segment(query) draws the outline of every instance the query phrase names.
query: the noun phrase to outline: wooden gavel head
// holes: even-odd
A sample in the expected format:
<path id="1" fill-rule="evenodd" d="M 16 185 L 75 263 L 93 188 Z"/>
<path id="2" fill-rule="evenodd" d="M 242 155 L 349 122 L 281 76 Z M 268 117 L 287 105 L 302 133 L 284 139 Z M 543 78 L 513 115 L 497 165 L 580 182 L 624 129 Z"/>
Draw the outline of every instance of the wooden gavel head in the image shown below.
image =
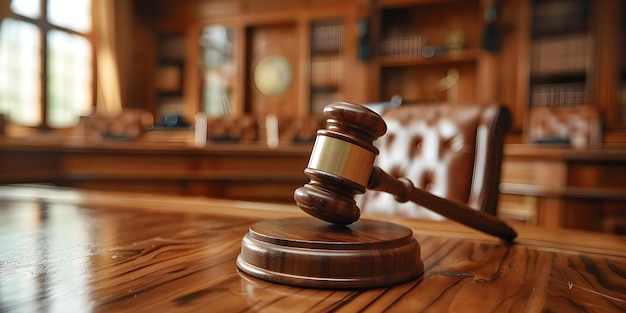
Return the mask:
<path id="1" fill-rule="evenodd" d="M 339 225 L 351 224 L 359 219 L 360 211 L 354 198 L 355 194 L 365 192 L 375 159 L 379 152 L 377 148 L 373 145 L 373 141 L 384 134 L 387 129 L 385 122 L 379 115 L 364 106 L 340 102 L 325 106 L 324 113 L 327 120 L 325 129 L 318 130 L 316 139 L 308 165 L 304 172 L 310 178 L 310 182 L 297 189 L 294 194 L 294 198 L 298 206 L 307 213 L 322 220 Z"/>

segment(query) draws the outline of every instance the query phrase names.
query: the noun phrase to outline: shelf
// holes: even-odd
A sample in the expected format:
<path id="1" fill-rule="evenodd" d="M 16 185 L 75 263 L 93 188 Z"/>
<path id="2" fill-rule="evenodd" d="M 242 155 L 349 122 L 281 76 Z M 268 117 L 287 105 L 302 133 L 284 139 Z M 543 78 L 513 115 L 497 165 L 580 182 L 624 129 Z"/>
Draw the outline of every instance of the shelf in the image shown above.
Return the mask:
<path id="1" fill-rule="evenodd" d="M 329 55 L 334 56 L 339 55 L 343 53 L 341 46 L 340 48 L 318 48 L 314 50 L 311 51 L 311 55 L 314 56 L 327 56 Z"/>
<path id="2" fill-rule="evenodd" d="M 394 67 L 413 66 L 436 65 L 455 63 L 459 63 L 476 62 L 490 54 L 481 50 L 474 49 L 472 50 L 467 50 L 456 52 L 446 53 L 428 58 L 413 56 L 385 57 L 380 57 L 380 67 Z"/>
<path id="3" fill-rule="evenodd" d="M 342 87 L 336 84 L 328 84 L 324 85 L 320 84 L 318 85 L 312 85 L 310 86 L 311 90 L 311 92 L 316 93 L 320 92 L 324 93 L 333 92 L 338 92 L 341 88 Z"/>
<path id="4" fill-rule="evenodd" d="M 587 78 L 587 74 L 584 72 L 559 72 L 561 73 L 547 74 L 531 74 L 530 80 L 531 84 L 539 84 L 562 83 L 584 83 Z"/>
<path id="5" fill-rule="evenodd" d="M 541 40 L 557 38 L 584 35 L 588 33 L 588 28 L 585 26 L 578 26 L 575 28 L 563 30 L 554 30 L 537 32 L 532 34 L 533 40 Z"/>
<path id="6" fill-rule="evenodd" d="M 496 88 L 493 87 L 497 57 L 482 48 L 482 36 L 485 24 L 481 1 L 439 0 L 383 0 L 380 4 L 381 9 L 377 43 L 378 53 L 375 65 L 378 71 L 378 101 L 384 101 L 397 94 L 410 103 L 441 102 L 457 103 L 478 101 L 487 102 L 494 100 Z"/>
<path id="7" fill-rule="evenodd" d="M 311 40 L 310 70 L 309 91 L 309 114 L 320 114 L 325 106 L 329 103 L 336 102 L 343 98 L 343 92 L 342 83 L 344 75 L 344 63 L 346 59 L 344 48 L 344 35 L 345 27 L 342 19 L 327 19 L 313 22 L 310 26 Z"/>

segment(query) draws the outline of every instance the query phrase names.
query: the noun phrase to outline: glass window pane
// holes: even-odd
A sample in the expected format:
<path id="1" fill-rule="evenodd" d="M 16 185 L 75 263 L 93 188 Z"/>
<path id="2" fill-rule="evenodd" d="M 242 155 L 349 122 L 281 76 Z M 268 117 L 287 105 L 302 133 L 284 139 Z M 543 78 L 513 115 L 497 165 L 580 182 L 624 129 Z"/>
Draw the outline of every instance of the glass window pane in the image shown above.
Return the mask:
<path id="1" fill-rule="evenodd" d="M 48 0 L 48 19 L 52 24 L 80 32 L 90 32 L 92 23 L 91 18 L 91 0 Z"/>
<path id="2" fill-rule="evenodd" d="M 48 44 L 48 75 L 47 84 L 48 90 L 47 125 L 56 128 L 76 126 L 80 116 L 89 114 L 92 107 L 92 54 L 90 41 L 83 37 L 52 29 L 48 34 L 47 40 Z"/>
<path id="3" fill-rule="evenodd" d="M 202 87 L 202 110 L 209 116 L 214 117 L 227 115 L 232 109 L 232 104 L 236 101 L 232 86 L 235 78 L 235 71 L 233 49 L 233 32 L 231 28 L 221 25 L 212 25 L 204 28 L 200 37 L 200 42 L 202 58 L 201 61 L 203 86 Z"/>
<path id="4" fill-rule="evenodd" d="M 12 12 L 24 16 L 35 19 L 40 17 L 41 10 L 40 6 L 41 0 L 12 0 L 10 8 Z"/>
<path id="5" fill-rule="evenodd" d="M 0 112 L 6 114 L 13 123 L 30 126 L 35 126 L 41 122 L 41 109 L 40 105 L 41 91 L 40 75 L 41 71 L 40 52 L 41 47 L 40 40 L 40 31 L 35 25 L 25 22 L 12 19 L 5 19 L 0 25 Z"/>

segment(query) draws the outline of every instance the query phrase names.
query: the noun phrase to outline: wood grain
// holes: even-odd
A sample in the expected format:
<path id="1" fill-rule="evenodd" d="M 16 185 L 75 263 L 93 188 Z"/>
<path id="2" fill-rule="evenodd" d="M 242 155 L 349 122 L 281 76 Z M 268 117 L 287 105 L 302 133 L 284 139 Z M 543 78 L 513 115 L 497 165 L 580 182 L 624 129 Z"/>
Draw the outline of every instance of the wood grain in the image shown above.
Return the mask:
<path id="1" fill-rule="evenodd" d="M 515 244 L 510 245 L 456 223 L 387 218 L 411 228 L 420 245 L 425 271 L 423 281 L 412 281 L 391 287 L 359 290 L 326 290 L 299 288 L 258 280 L 238 271 L 234 260 L 240 252 L 242 238 L 253 223 L 263 219 L 303 215 L 285 206 L 246 202 L 150 195 L 75 191 L 43 188 L 0 187 L 0 312 L 43 311 L 94 311 L 99 312 L 178 311 L 247 312 L 251 311 L 328 312 L 380 311 L 399 312 L 441 311 L 448 312 L 618 312 L 626 310 L 626 237 L 566 230 L 551 230 L 516 225 L 519 235 Z"/>

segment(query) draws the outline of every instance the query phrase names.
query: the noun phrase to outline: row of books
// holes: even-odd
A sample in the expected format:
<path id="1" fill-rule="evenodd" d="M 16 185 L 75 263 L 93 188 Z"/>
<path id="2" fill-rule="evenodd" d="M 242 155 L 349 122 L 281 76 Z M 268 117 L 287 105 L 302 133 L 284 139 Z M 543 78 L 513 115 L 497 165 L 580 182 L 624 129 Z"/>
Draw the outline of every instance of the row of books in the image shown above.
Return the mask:
<path id="1" fill-rule="evenodd" d="M 587 34 L 581 34 L 555 38 L 545 38 L 534 42 L 532 46 L 531 57 L 531 73 L 536 74 L 577 73 L 585 72 L 592 62 L 593 52 L 593 45 L 592 41 Z"/>
<path id="2" fill-rule="evenodd" d="M 538 84 L 533 86 L 531 92 L 531 104 L 534 106 L 567 106 L 585 103 L 586 101 L 586 96 L 585 83 L 579 82 L 581 83 L 567 83 L 545 84 Z"/>
<path id="3" fill-rule="evenodd" d="M 322 86 L 337 85 L 341 81 L 344 65 L 343 58 L 337 55 L 324 55 L 322 56 L 314 56 L 311 61 L 311 84 L 315 86 Z"/>
<path id="4" fill-rule="evenodd" d="M 382 40 L 380 44 L 379 53 L 382 56 L 393 57 L 416 56 L 422 56 L 422 49 L 424 45 L 424 37 L 420 35 L 412 35 L 410 36 L 404 36 L 389 38 Z"/>
<path id="5" fill-rule="evenodd" d="M 311 48 L 314 54 L 315 53 L 331 51 L 336 51 L 340 50 L 343 42 L 343 24 L 331 24 L 329 25 L 320 25 L 312 27 L 312 33 Z"/>

